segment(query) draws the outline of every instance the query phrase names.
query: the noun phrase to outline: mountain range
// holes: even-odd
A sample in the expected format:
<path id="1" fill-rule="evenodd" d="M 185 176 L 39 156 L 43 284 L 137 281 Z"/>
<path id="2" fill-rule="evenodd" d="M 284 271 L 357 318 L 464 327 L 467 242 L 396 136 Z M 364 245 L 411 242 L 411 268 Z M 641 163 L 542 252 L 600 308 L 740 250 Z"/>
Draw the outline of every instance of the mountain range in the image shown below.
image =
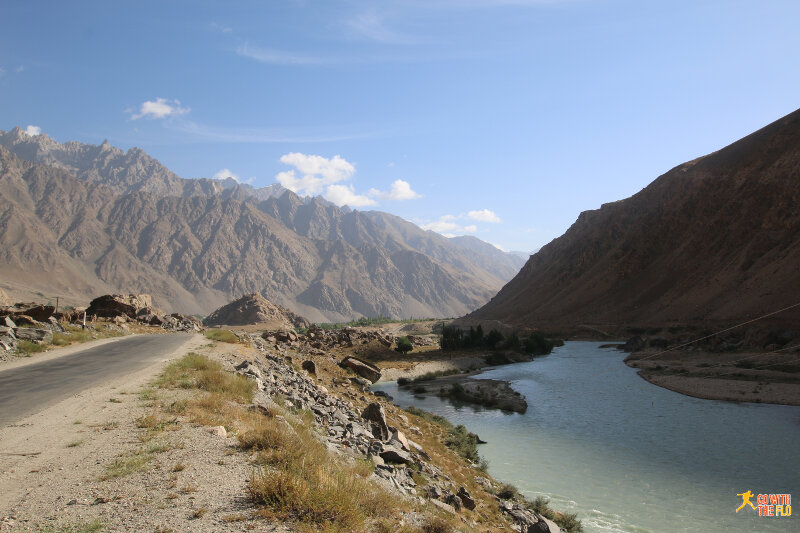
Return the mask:
<path id="1" fill-rule="evenodd" d="M 566 233 L 531 256 L 523 268 L 490 302 L 462 319 L 461 324 L 500 323 L 515 327 L 566 329 L 588 324 L 603 330 L 622 325 L 735 324 L 778 311 L 770 320 L 796 327 L 800 318 L 800 145 L 800 109 L 718 151 L 672 168 L 634 196 L 582 213 Z"/>
<path id="2" fill-rule="evenodd" d="M 18 128 L 0 134 L 0 270 L 7 293 L 38 295 L 79 303 L 106 292 L 148 292 L 160 308 L 202 315 L 243 294 L 257 293 L 314 321 L 348 320 L 362 316 L 429 317 L 459 316 L 485 303 L 525 263 L 518 253 L 506 253 L 474 237 L 447 238 L 385 212 L 353 210 L 335 205 L 319 197 L 303 198 L 277 184 L 260 189 L 228 179 L 182 179 L 138 147 L 125 151 L 108 144 L 58 143 L 44 134 L 31 136 Z"/>

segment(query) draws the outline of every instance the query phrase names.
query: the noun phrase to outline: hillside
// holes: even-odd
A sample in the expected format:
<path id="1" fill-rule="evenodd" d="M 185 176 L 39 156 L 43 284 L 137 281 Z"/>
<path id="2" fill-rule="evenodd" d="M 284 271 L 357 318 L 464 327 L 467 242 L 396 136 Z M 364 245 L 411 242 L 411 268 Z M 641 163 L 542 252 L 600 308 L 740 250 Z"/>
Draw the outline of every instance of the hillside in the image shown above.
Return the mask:
<path id="1" fill-rule="evenodd" d="M 1 235 L 0 269 L 7 292 L 32 298 L 61 296 L 68 303 L 82 303 L 99 294 L 113 292 L 148 292 L 166 310 L 205 314 L 242 294 L 257 293 L 314 321 L 342 321 L 364 316 L 458 316 L 484 303 L 522 264 L 518 257 L 502 253 L 486 243 L 466 247 L 390 214 L 342 209 L 320 198 L 302 198 L 278 185 L 258 189 L 229 180 L 182 179 L 136 147 L 124 152 L 105 143 L 97 147 L 75 142 L 57 143 L 45 135 L 29 136 L 18 128 L 0 134 L 0 221 Z"/>
<path id="2" fill-rule="evenodd" d="M 753 318 L 800 302 L 800 147 L 800 109 L 721 150 L 675 167 L 632 197 L 582 213 L 568 231 L 533 255 L 521 270 L 489 303 L 460 320 L 462 324 L 496 321 L 515 326 L 547 328 L 572 328 L 579 325 L 612 326 L 688 324 L 729 324 Z M 800 307 L 774 317 L 773 323 L 798 323 Z"/>

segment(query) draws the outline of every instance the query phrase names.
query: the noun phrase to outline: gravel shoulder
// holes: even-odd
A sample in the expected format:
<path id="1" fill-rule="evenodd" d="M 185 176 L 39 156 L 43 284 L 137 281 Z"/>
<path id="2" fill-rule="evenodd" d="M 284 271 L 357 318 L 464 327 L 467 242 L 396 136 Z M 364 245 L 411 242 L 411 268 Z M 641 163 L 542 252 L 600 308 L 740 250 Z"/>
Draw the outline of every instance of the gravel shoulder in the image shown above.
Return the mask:
<path id="1" fill-rule="evenodd" d="M 40 412 L 0 429 L 0 531 L 70 530 L 102 523 L 106 531 L 197 531 L 233 531 L 246 529 L 244 522 L 239 522 L 240 502 L 245 495 L 244 484 L 251 467 L 241 454 L 232 454 L 233 440 L 212 434 L 205 428 L 188 425 L 177 425 L 158 439 L 146 440 L 136 421 L 152 410 L 145 396 L 138 393 L 165 367 L 163 361 L 134 373 L 85 390 Z M 165 359 L 172 360 L 192 350 L 218 357 L 220 351 L 245 349 L 239 346 L 209 344 L 203 336 L 195 335 Z M 101 480 L 111 472 L 109 467 L 135 461 L 145 456 L 149 459 L 146 465 L 130 475 Z M 219 523 L 202 524 L 205 510 L 213 511 Z M 231 522 L 221 522 L 220 516 L 227 516 Z"/>

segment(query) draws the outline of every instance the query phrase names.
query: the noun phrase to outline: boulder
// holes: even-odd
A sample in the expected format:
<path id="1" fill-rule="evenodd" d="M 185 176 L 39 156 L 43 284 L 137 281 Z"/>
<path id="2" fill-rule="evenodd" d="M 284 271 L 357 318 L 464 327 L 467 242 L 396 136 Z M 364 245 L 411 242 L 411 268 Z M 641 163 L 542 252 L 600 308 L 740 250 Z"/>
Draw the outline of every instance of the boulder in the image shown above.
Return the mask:
<path id="1" fill-rule="evenodd" d="M 10 318 L 11 317 L 5 316 L 2 323 L 7 327 L 12 328 L 12 329 L 17 327 L 16 323 Z"/>
<path id="2" fill-rule="evenodd" d="M 136 319 L 138 312 L 143 308 L 152 308 L 152 297 L 148 294 L 130 294 L 124 295 L 119 294 L 115 295 L 103 295 L 91 301 L 89 308 L 85 311 L 89 315 L 94 315 L 104 318 L 113 318 L 119 316 L 125 316 L 132 319 Z"/>
<path id="3" fill-rule="evenodd" d="M 304 360 L 301 364 L 301 368 L 312 374 L 316 375 L 316 366 L 314 362 L 310 360 Z"/>
<path id="4" fill-rule="evenodd" d="M 470 510 L 474 510 L 476 505 L 474 499 L 465 488 L 466 487 L 461 486 L 458 491 L 457 495 L 460 499 L 464 507 Z"/>
<path id="5" fill-rule="evenodd" d="M 385 445 L 379 455 L 385 461 L 389 463 L 395 463 L 406 464 L 412 461 L 410 454 L 392 445 Z"/>
<path id="6" fill-rule="evenodd" d="M 371 431 L 375 438 L 385 442 L 389 439 L 390 435 L 389 429 L 385 417 L 385 413 L 383 407 L 378 403 L 372 402 L 362 412 L 361 417 L 370 423 Z"/>
<path id="7" fill-rule="evenodd" d="M 340 364 L 344 368 L 349 368 L 355 372 L 360 376 L 369 380 L 373 383 L 377 382 L 381 376 L 381 372 L 379 368 L 360 359 L 350 356 L 343 358 Z"/>
<path id="8" fill-rule="evenodd" d="M 17 328 L 15 332 L 17 339 L 39 342 L 51 343 L 53 339 L 53 333 L 50 329 L 30 328 Z"/>

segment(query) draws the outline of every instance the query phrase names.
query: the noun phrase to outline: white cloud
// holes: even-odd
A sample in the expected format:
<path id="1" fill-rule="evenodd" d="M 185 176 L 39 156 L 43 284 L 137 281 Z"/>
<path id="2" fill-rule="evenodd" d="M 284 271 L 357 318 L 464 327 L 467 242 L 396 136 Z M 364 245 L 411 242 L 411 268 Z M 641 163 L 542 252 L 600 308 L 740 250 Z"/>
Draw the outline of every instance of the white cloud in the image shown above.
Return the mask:
<path id="1" fill-rule="evenodd" d="M 388 44 L 411 44 L 418 41 L 413 37 L 401 34 L 388 28 L 384 21 L 384 17 L 375 12 L 366 12 L 349 19 L 346 23 L 350 30 L 362 37 L 375 41 Z"/>
<path id="2" fill-rule="evenodd" d="M 24 71 L 25 70 L 25 66 L 23 65 L 19 65 L 15 70 L 16 73 L 20 73 Z"/>
<path id="3" fill-rule="evenodd" d="M 280 161 L 285 164 L 295 167 L 295 169 L 279 173 L 275 178 L 281 185 L 301 195 L 320 195 L 326 187 L 350 178 L 355 171 L 355 166 L 338 155 L 330 159 L 316 155 L 310 155 L 294 152 L 281 156 Z M 297 172 L 301 174 L 299 178 Z"/>
<path id="4" fill-rule="evenodd" d="M 239 176 L 235 174 L 227 168 L 223 168 L 213 175 L 212 178 L 218 180 L 224 180 L 230 178 L 238 182 L 240 182 Z"/>
<path id="5" fill-rule="evenodd" d="M 364 195 L 356 194 L 352 185 L 337 184 L 339 185 L 329 185 L 323 197 L 339 206 L 347 205 L 351 207 L 359 207 L 377 205 L 374 200 Z"/>
<path id="6" fill-rule="evenodd" d="M 214 22 L 210 24 L 211 28 L 217 31 L 219 31 L 223 33 L 230 33 L 233 31 L 231 27 L 225 26 L 215 22 Z"/>
<path id="7" fill-rule="evenodd" d="M 26 129 L 25 128 L 25 133 L 29 135 L 30 136 L 37 136 L 41 134 L 41 128 L 37 126 L 32 125 L 28 125 Z"/>
<path id="8" fill-rule="evenodd" d="M 131 115 L 131 120 L 137 120 L 141 118 L 158 119 L 162 119 L 171 116 L 176 116 L 188 113 L 191 109 L 181 107 L 180 101 L 176 100 L 171 101 L 164 98 L 157 98 L 153 101 L 146 101 L 141 104 L 139 113 Z"/>
<path id="9" fill-rule="evenodd" d="M 477 232 L 477 225 L 468 225 L 464 226 L 455 221 L 460 217 L 448 214 L 442 216 L 439 220 L 432 222 L 420 225 L 421 229 L 430 230 L 439 233 L 447 237 L 454 237 L 454 236 Z"/>
<path id="10" fill-rule="evenodd" d="M 410 184 L 404 180 L 398 179 L 392 183 L 390 190 L 387 192 L 376 189 L 370 189 L 368 193 L 371 196 L 387 200 L 393 200 L 400 201 L 421 198 L 421 195 L 411 189 Z"/>
<path id="11" fill-rule="evenodd" d="M 496 223 L 502 222 L 502 220 L 492 211 L 488 209 L 479 210 L 469 211 L 467 216 L 471 219 L 483 222 Z"/>
<path id="12" fill-rule="evenodd" d="M 1 66 L 0 69 L 0 77 L 2 77 L 5 73 L 5 68 L 4 70 Z"/>
<path id="13" fill-rule="evenodd" d="M 262 48 L 244 43 L 237 47 L 236 52 L 239 56 L 246 57 L 264 63 L 282 65 L 315 65 L 327 63 L 332 61 L 311 56 L 306 56 L 289 52 L 278 50 Z"/>

